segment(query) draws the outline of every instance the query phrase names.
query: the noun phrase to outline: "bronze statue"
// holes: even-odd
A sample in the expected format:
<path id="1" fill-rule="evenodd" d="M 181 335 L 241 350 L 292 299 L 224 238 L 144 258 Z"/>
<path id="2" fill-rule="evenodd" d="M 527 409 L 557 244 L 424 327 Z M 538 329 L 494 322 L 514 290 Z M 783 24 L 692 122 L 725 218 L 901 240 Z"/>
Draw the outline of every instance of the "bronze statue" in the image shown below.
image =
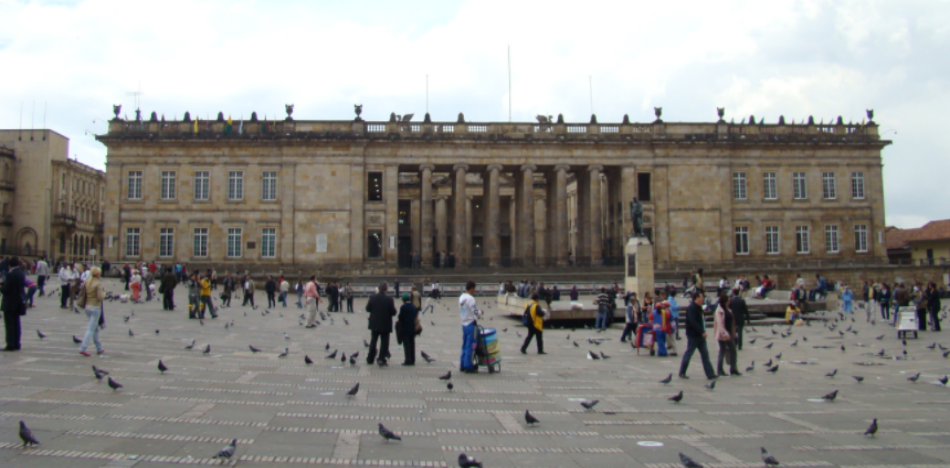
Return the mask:
<path id="1" fill-rule="evenodd" d="M 362 104 L 354 104 L 354 111 L 356 115 L 355 121 L 362 121 L 361 117 L 362 109 Z"/>
<path id="2" fill-rule="evenodd" d="M 643 207 L 641 202 L 635 196 L 630 203 L 630 215 L 633 226 L 633 236 L 643 236 Z"/>
<path id="3" fill-rule="evenodd" d="M 663 122 L 661 118 L 662 114 L 662 107 L 654 107 L 654 111 L 656 118 L 655 122 L 653 123 L 661 123 Z"/>
<path id="4" fill-rule="evenodd" d="M 119 120 L 119 115 L 120 113 L 122 108 L 121 104 L 117 105 L 113 105 L 113 111 L 115 115 L 115 120 Z"/>
<path id="5" fill-rule="evenodd" d="M 287 114 L 287 116 L 285 120 L 289 121 L 293 120 L 292 116 L 294 109 L 294 105 L 292 104 L 286 104 L 285 106 L 285 110 Z"/>

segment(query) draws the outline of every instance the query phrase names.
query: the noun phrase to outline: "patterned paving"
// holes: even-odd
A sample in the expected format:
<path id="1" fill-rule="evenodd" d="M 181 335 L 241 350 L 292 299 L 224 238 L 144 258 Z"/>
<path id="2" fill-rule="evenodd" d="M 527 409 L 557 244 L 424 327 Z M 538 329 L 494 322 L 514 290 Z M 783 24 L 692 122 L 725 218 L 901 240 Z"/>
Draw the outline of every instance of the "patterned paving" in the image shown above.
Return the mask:
<path id="1" fill-rule="evenodd" d="M 460 451 L 476 457 L 488 467 L 679 467 L 679 451 L 711 468 L 760 468 L 759 447 L 765 447 L 787 467 L 902 467 L 929 468 L 950 466 L 950 388 L 936 381 L 950 372 L 950 361 L 925 346 L 935 341 L 950 346 L 941 334 L 926 333 L 904 346 L 884 324 L 844 321 L 860 333 L 841 337 L 814 324 L 784 339 L 762 326 L 747 332 L 747 339 L 760 339 L 740 353 L 740 371 L 754 359 L 757 368 L 740 378 L 720 378 L 714 391 L 707 390 L 697 355 L 690 367 L 690 380 L 657 381 L 677 371 L 679 361 L 639 355 L 619 341 L 619 326 L 601 335 L 585 329 L 545 330 L 546 357 L 517 352 L 525 329 L 493 308 L 489 299 L 479 301 L 489 317 L 482 325 L 498 327 L 504 362 L 501 374 L 464 375 L 457 372 L 459 337 L 454 299 L 446 299 L 421 320 L 425 329 L 416 346 L 438 360 L 411 368 L 399 366 L 403 350 L 393 342 L 390 369 L 365 365 L 366 314 L 346 315 L 348 326 L 338 313 L 314 331 L 298 326 L 299 309 L 278 307 L 261 317 L 262 310 L 237 307 L 222 310 L 219 320 L 191 321 L 184 311 L 162 312 L 158 303 L 106 305 L 108 328 L 100 334 L 107 351 L 103 357 L 81 358 L 70 336 L 81 336 L 85 326 L 82 316 L 58 308 L 58 298 L 39 298 L 24 320 L 23 352 L 0 354 L 0 467 L 149 467 L 166 465 L 454 467 Z M 125 387 L 116 393 L 92 377 L 91 364 L 107 370 Z M 42 445 L 23 449 L 17 437 L 18 421 L 26 421 Z M 232 439 L 238 439 L 237 454 L 230 462 L 210 458 Z M 377 435 L 379 422 L 403 437 L 402 442 L 385 442 Z M 335 350 L 348 356 L 359 351 L 357 366 L 324 357 Z M 588 361 L 587 349 L 611 355 L 611 360 Z M 436 378 L 453 369 L 453 392 Z M 766 374 L 764 363 L 771 359 L 781 364 L 778 374 Z M 863 434 L 874 417 L 881 427 L 874 438 Z M 542 421 L 532 428 L 524 423 L 525 409 Z M 833 404 L 819 398 L 834 389 L 840 392 Z M 594 411 L 586 411 L 579 402 L 600 399 Z M 349 399 L 344 393 L 359 381 L 360 394 Z M 679 405 L 666 400 L 681 390 L 686 397 Z M 171 369 L 164 376 L 155 369 L 159 359 Z M 915 385 L 905 379 L 919 372 L 923 375 Z M 808 346 L 790 344 L 807 334 Z M 598 347 L 587 338 L 609 338 Z M 184 291 L 179 287 L 177 302 L 185 304 Z M 207 343 L 213 347 L 209 356 L 200 352 Z M 41 341 L 34 332 L 39 328 L 48 337 Z M 855 383 L 851 375 L 864 376 L 864 383 Z M 834 380 L 823 375 L 838 368 Z M 183 349 L 196 339 L 195 351 Z M 263 350 L 251 354 L 248 344 Z M 289 358 L 277 358 L 288 347 Z M 303 364 L 307 354 L 315 364 Z M 837 314 L 824 314 L 832 322 Z"/>

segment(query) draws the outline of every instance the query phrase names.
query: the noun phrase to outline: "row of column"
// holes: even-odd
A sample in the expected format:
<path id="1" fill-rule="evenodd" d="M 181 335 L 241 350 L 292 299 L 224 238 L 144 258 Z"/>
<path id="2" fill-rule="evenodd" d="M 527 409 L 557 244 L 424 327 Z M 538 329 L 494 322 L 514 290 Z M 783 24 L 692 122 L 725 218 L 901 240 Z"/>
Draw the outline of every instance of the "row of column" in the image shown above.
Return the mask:
<path id="1" fill-rule="evenodd" d="M 545 255 L 551 262 L 543 262 L 536 257 L 534 174 L 539 168 L 533 164 L 523 164 L 515 172 L 515 194 L 512 207 L 515 211 L 515 224 L 512 228 L 512 254 L 513 266 L 532 266 L 544 263 L 565 266 L 569 263 L 569 236 L 567 182 L 571 166 L 563 164 L 542 167 L 546 180 L 545 207 Z M 449 196 L 432 197 L 432 173 L 435 168 L 433 164 L 423 164 L 419 167 L 421 187 L 420 220 L 421 254 L 423 264 L 431 264 L 434 251 L 454 251 L 457 266 L 471 266 L 472 242 L 471 198 L 466 192 L 466 176 L 470 166 L 466 164 L 455 164 L 452 169 L 452 237 L 448 240 L 447 229 L 437 229 L 435 246 L 432 245 L 434 220 L 448 225 Z M 575 260 L 579 265 L 598 263 L 602 257 L 602 228 L 601 179 L 603 165 L 591 165 L 575 170 L 578 199 L 578 227 Z M 483 240 L 485 257 L 489 267 L 501 266 L 501 204 L 500 181 L 503 165 L 491 164 L 483 171 L 484 235 Z M 434 217 L 432 212 L 433 200 L 435 205 Z"/>

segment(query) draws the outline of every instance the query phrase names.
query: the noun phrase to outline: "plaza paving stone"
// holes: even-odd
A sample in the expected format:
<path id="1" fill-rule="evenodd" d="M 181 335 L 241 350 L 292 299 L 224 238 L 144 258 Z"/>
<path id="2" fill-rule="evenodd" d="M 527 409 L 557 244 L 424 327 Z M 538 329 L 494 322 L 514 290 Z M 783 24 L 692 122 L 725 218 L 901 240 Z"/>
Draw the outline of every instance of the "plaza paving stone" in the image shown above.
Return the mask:
<path id="1" fill-rule="evenodd" d="M 122 467 L 155 468 L 187 464 L 261 467 L 415 466 L 452 467 L 463 450 L 491 467 L 678 467 L 678 451 L 710 467 L 760 467 L 759 447 L 766 447 L 787 467 L 950 467 L 950 389 L 936 380 L 950 372 L 950 360 L 924 346 L 934 342 L 950 346 L 944 334 L 926 332 L 902 345 L 893 329 L 881 322 L 866 324 L 862 310 L 840 324 L 858 331 L 843 338 L 820 323 L 793 328 L 791 337 L 774 336 L 766 324 L 747 329 L 745 350 L 740 352 L 740 371 L 754 360 L 757 368 L 741 377 L 720 378 L 714 391 L 706 390 L 698 355 L 690 365 L 690 380 L 657 381 L 678 370 L 679 358 L 653 358 L 619 342 L 620 324 L 601 335 L 587 329 L 549 329 L 544 332 L 547 357 L 518 351 L 526 330 L 486 297 L 478 299 L 487 316 L 480 324 L 498 329 L 503 358 L 501 373 L 460 374 L 457 370 L 460 341 L 455 297 L 436 302 L 436 312 L 421 319 L 425 329 L 416 346 L 438 360 L 428 365 L 419 357 L 416 367 L 401 367 L 402 349 L 392 340 L 391 368 L 365 365 L 366 313 L 333 314 L 314 331 L 299 326 L 300 310 L 294 304 L 269 309 L 236 306 L 222 309 L 217 320 L 187 320 L 185 289 L 178 287 L 175 312 L 162 311 L 160 303 L 106 303 L 107 329 L 100 333 L 107 353 L 100 357 L 82 358 L 70 337 L 84 334 L 85 317 L 58 307 L 58 296 L 39 298 L 23 320 L 23 351 L 0 354 L 0 467 Z M 19 420 L 26 421 L 42 445 L 23 450 L 16 434 Z M 115 393 L 92 376 L 91 364 L 107 370 L 126 387 Z M 229 463 L 210 458 L 233 438 L 239 439 L 236 455 Z M 403 437 L 403 442 L 385 442 L 376 434 L 379 422 Z M 334 350 L 347 355 L 360 352 L 357 366 L 324 358 Z M 527 428 L 522 415 L 527 408 L 543 422 Z M 874 417 L 881 429 L 874 439 L 862 435 Z M 454 392 L 436 378 L 452 369 Z M 837 388 L 839 395 L 833 404 L 820 401 L 821 396 Z M 587 350 L 609 354 L 610 360 L 588 360 Z M 781 365 L 777 375 L 764 372 L 769 358 Z M 594 411 L 584 411 L 579 401 L 600 399 Z M 686 396 L 680 405 L 666 400 L 681 389 Z M 344 393 L 358 381 L 361 393 L 350 399 Z M 155 369 L 160 358 L 171 369 L 163 376 Z M 118 293 L 124 288 L 110 278 L 106 288 Z M 820 315 L 831 323 L 839 314 L 828 311 Z M 923 374 L 916 385 L 905 379 L 918 372 Z M 587 338 L 609 338 L 598 347 Z M 366 299 L 356 299 L 356 311 L 362 311 Z M 835 378 L 823 377 L 834 368 L 839 370 Z M 304 365 L 304 354 L 316 362 Z M 287 347 L 290 357 L 277 357 Z M 200 352 L 211 343 L 209 356 Z M 195 339 L 194 350 L 183 349 Z M 48 336 L 40 341 L 37 328 Z M 251 353 L 248 344 L 263 350 Z"/>

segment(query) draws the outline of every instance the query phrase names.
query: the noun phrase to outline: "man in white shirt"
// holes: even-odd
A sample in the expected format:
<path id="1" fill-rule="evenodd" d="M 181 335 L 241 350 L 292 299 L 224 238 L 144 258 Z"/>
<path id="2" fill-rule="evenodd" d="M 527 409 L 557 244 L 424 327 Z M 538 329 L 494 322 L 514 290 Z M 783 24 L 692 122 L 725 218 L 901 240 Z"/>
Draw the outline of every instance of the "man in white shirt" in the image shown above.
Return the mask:
<path id="1" fill-rule="evenodd" d="M 35 269 L 35 273 L 37 276 L 37 287 L 39 291 L 39 296 L 43 297 L 45 294 L 44 288 L 46 280 L 49 275 L 49 268 L 48 264 L 44 259 L 40 259 L 36 264 Z"/>
<path id="2" fill-rule="evenodd" d="M 474 353 L 477 342 L 477 318 L 482 317 L 482 312 L 478 310 L 476 301 L 474 295 L 476 284 L 473 280 L 469 280 L 466 284 L 466 290 L 460 297 L 459 302 L 459 306 L 463 336 L 461 355 L 460 371 L 470 373 L 477 373 L 477 367 L 474 363 Z"/>
<path id="3" fill-rule="evenodd" d="M 72 283 L 76 277 L 76 275 L 72 268 L 72 264 L 66 264 L 59 270 L 59 276 L 61 283 L 61 309 L 67 309 L 67 302 L 70 302 L 69 308 L 72 307 L 70 290 Z"/>

